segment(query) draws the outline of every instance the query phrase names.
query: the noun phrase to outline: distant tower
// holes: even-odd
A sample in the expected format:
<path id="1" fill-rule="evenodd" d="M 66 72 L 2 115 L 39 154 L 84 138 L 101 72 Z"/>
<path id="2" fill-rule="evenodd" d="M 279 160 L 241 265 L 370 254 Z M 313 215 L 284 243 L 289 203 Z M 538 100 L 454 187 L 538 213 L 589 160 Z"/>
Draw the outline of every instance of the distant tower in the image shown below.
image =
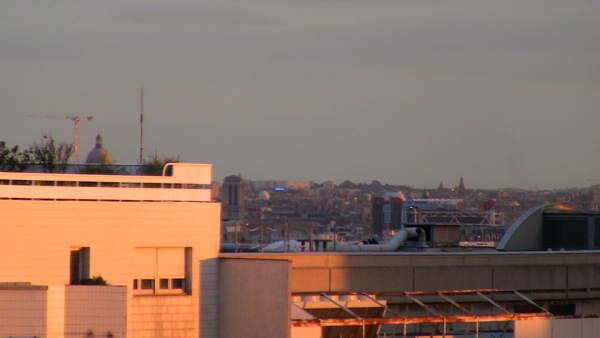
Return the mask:
<path id="1" fill-rule="evenodd" d="M 461 196 L 462 195 L 466 192 L 466 190 L 463 177 L 461 175 L 460 180 L 460 182 L 458 188 L 458 192 Z"/>
<path id="2" fill-rule="evenodd" d="M 94 147 L 88 154 L 86 160 L 86 164 L 107 164 L 112 163 L 112 158 L 109 152 L 104 146 L 102 137 L 98 132 L 96 139 L 96 143 Z"/>
<path id="3" fill-rule="evenodd" d="M 244 196 L 244 184 L 241 175 L 231 175 L 226 177 L 225 177 L 221 191 L 222 195 L 223 211 L 223 219 L 228 220 L 238 220 L 243 218 L 245 201 Z"/>
<path id="4" fill-rule="evenodd" d="M 384 198 L 380 197 L 372 197 L 372 210 L 371 214 L 372 218 L 372 230 L 373 234 L 377 235 L 382 236 L 383 232 L 384 222 L 384 206 L 385 202 Z"/>
<path id="5" fill-rule="evenodd" d="M 441 180 L 438 187 L 438 190 L 444 190 L 444 187 L 443 180 Z"/>
<path id="6" fill-rule="evenodd" d="M 391 214 L 390 227 L 394 229 L 398 229 L 401 228 L 402 222 L 402 213 L 404 198 L 400 197 L 394 197 L 390 199 Z"/>
<path id="7" fill-rule="evenodd" d="M 588 208 L 593 211 L 599 211 L 600 209 L 600 196 L 599 191 L 600 186 L 592 186 L 590 190 L 589 199 L 589 204 Z"/>

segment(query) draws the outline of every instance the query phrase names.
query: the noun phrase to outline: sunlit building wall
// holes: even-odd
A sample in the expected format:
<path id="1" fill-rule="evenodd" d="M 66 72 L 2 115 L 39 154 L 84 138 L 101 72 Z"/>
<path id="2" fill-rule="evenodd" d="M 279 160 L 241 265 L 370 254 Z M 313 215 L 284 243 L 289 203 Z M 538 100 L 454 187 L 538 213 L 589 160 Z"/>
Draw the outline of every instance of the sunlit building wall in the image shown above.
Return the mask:
<path id="1" fill-rule="evenodd" d="M 0 256 L 0 282 L 28 282 L 35 285 L 46 285 L 51 290 L 55 287 L 77 284 L 99 275 L 111 285 L 123 285 L 127 287 L 127 337 L 213 337 L 217 335 L 217 271 L 216 258 L 219 252 L 220 204 L 210 200 L 211 169 L 210 165 L 175 164 L 172 176 L 159 177 L 139 176 L 57 174 L 0 173 Z M 53 326 L 53 320 L 49 314 L 48 327 Z M 49 329 L 48 337 L 54 336 Z"/>

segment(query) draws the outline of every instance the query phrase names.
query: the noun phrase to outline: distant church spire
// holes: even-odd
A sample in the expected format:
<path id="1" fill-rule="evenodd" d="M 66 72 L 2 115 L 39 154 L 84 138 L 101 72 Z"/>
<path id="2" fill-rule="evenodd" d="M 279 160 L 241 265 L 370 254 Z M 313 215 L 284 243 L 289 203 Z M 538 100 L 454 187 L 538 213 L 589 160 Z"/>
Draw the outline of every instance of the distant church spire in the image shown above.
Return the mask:
<path id="1" fill-rule="evenodd" d="M 461 175 L 460 180 L 460 182 L 458 188 L 459 195 L 460 194 L 464 194 L 466 192 L 466 188 L 465 186 L 463 177 Z"/>
<path id="2" fill-rule="evenodd" d="M 438 190 L 444 190 L 444 185 L 443 180 L 441 180 L 438 187 Z"/>

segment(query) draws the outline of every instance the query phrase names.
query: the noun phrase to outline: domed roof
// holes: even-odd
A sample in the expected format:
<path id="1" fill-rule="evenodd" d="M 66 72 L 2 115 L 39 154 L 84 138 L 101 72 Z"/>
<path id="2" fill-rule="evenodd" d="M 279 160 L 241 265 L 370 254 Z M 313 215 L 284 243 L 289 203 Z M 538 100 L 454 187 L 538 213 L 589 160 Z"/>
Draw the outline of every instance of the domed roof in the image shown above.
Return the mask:
<path id="1" fill-rule="evenodd" d="M 267 201 L 270 200 L 270 193 L 264 190 L 260 192 L 258 196 L 259 200 L 263 201 Z"/>
<path id="2" fill-rule="evenodd" d="M 96 138 L 96 143 L 94 147 L 88 154 L 86 158 L 86 163 L 101 163 L 105 164 L 108 163 L 112 163 L 112 158 L 108 151 L 104 147 L 102 138 L 99 133 Z"/>

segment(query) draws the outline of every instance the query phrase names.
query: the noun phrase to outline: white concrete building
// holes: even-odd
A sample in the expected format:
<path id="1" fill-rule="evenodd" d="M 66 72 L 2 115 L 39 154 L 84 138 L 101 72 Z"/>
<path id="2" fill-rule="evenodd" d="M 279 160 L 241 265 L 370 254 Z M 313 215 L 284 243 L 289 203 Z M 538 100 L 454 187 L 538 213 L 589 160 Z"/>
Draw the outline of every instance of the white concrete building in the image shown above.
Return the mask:
<path id="1" fill-rule="evenodd" d="M 171 164 L 172 176 L 140 176 L 27 173 L 0 173 L 0 284 L 0 322 L 0 336 L 62 337 L 103 336 L 126 337 L 217 337 L 217 258 L 219 251 L 220 205 L 210 199 L 211 164 Z M 101 276 L 111 286 L 81 286 L 95 276 Z M 95 306 L 103 303 L 105 299 L 111 299 L 109 307 Z"/>

